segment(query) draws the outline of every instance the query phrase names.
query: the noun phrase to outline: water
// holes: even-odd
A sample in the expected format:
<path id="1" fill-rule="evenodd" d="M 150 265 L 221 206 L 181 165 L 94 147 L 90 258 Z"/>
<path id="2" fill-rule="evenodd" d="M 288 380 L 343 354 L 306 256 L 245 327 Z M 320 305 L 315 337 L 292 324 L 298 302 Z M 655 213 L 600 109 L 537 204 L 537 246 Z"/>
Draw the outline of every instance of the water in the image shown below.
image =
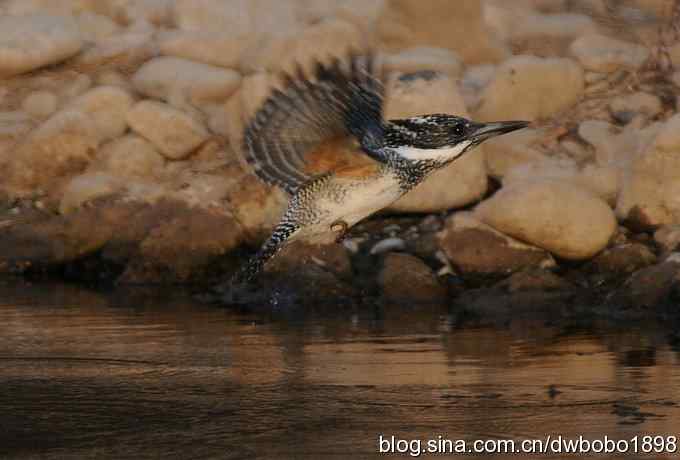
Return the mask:
<path id="1" fill-rule="evenodd" d="M 135 291 L 107 295 L 67 286 L 7 284 L 0 287 L 0 457 L 5 458 L 304 458 L 378 458 L 378 435 L 425 440 L 440 436 L 452 439 L 545 438 L 547 434 L 575 437 L 629 439 L 639 434 L 680 435 L 680 372 L 678 352 L 667 343 L 668 331 L 659 325 L 549 325 L 524 321 L 486 328 L 455 325 L 446 310 L 397 307 L 351 311 L 247 313 L 203 305 L 170 290 L 165 297 L 136 295 Z M 527 455 L 523 458 L 561 458 L 565 455 Z M 659 458 L 643 454 L 626 458 Z"/>

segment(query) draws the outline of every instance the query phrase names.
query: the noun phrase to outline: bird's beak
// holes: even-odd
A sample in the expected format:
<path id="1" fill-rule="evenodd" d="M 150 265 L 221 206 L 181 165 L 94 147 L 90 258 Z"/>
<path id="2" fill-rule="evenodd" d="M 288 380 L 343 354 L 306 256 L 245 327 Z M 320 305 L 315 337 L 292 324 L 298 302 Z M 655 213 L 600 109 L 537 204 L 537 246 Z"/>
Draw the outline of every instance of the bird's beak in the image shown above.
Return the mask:
<path id="1" fill-rule="evenodd" d="M 527 121 L 499 121 L 501 122 L 479 123 L 474 123 L 472 132 L 469 134 L 469 138 L 476 144 L 480 143 L 492 137 L 512 132 L 526 127 L 531 123 Z"/>

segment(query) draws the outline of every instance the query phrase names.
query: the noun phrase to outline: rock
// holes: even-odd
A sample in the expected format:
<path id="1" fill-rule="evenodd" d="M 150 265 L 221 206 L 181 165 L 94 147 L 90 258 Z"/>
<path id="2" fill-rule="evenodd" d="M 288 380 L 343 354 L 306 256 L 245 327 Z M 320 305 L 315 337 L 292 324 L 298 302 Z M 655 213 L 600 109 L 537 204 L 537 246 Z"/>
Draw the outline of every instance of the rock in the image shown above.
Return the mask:
<path id="1" fill-rule="evenodd" d="M 84 51 L 74 59 L 74 64 L 79 70 L 89 72 L 100 71 L 102 67 L 117 69 L 129 72 L 158 54 L 158 48 L 153 36 L 153 31 L 131 31 L 121 34 L 117 34 L 100 40 L 94 45 Z"/>
<path id="2" fill-rule="evenodd" d="M 249 0 L 176 0 L 173 11 L 174 21 L 178 28 L 189 31 L 202 31 L 221 32 L 226 31 L 234 35 L 245 35 L 251 33 L 253 25 L 251 19 L 250 11 L 248 7 Z"/>
<path id="3" fill-rule="evenodd" d="M 43 190 L 52 186 L 54 180 L 73 175 L 83 171 L 90 162 L 100 142 L 100 134 L 91 117 L 79 111 L 63 110 L 56 113 L 37 128 L 17 147 L 11 159 L 7 181 L 15 190 L 19 194 L 33 194 L 38 187 Z"/>
<path id="4" fill-rule="evenodd" d="M 669 301 L 673 289 L 677 284 L 680 271 L 680 263 L 674 262 L 666 262 L 650 266 L 637 271 L 628 279 L 622 287 L 612 293 L 609 299 L 609 303 L 618 310 L 620 314 L 626 314 L 625 310 L 633 310 L 633 314 L 640 314 L 646 309 L 659 307 L 663 303 Z"/>
<path id="5" fill-rule="evenodd" d="M 132 80 L 136 89 L 144 95 L 171 103 L 178 100 L 182 102 L 188 100 L 194 103 L 204 101 L 225 100 L 237 90 L 241 80 L 239 74 L 232 70 L 224 69 L 183 59 L 171 57 L 158 57 L 144 64 L 135 74 Z"/>
<path id="6" fill-rule="evenodd" d="M 487 189 L 487 177 L 482 148 L 477 148 L 450 165 L 434 173 L 430 177 L 391 206 L 391 210 L 411 212 L 433 212 L 463 206 L 474 202 L 483 196 Z M 468 116 L 467 111 L 454 81 L 445 75 L 430 71 L 424 71 L 413 74 L 393 75 L 387 84 L 387 93 L 385 107 L 385 116 L 389 119 L 402 118 L 429 113 L 444 113 Z"/>
<path id="7" fill-rule="evenodd" d="M 106 16 L 86 11 L 76 16 L 75 18 L 78 24 L 81 35 L 86 42 L 92 43 L 96 43 L 120 32 L 120 26 L 113 21 L 113 20 Z"/>
<path id="8" fill-rule="evenodd" d="M 433 71 L 447 75 L 454 78 L 460 76 L 462 69 L 462 65 L 457 55 L 453 52 L 447 49 L 423 46 L 406 49 L 395 54 L 387 55 L 383 60 L 383 71 L 388 72 L 413 73 L 423 71 Z"/>
<path id="9" fill-rule="evenodd" d="M 8 77 L 28 72 L 42 67 L 60 62 L 73 56 L 81 50 L 83 43 L 77 24 L 72 18 L 60 16 L 52 16 L 44 14 L 36 14 L 24 16 L 0 16 L 0 77 Z"/>
<path id="10" fill-rule="evenodd" d="M 391 237 L 382 240 L 377 243 L 371 248 L 370 253 L 372 255 L 376 255 L 384 253 L 398 251 L 402 251 L 406 249 L 406 243 L 403 239 L 395 237 Z"/>
<path id="11" fill-rule="evenodd" d="M 581 64 L 585 69 L 597 72 L 613 72 L 622 68 L 634 70 L 640 68 L 650 56 L 650 52 L 644 46 L 619 40 L 602 35 L 596 34 L 587 34 L 575 40 L 570 47 L 571 54 L 578 59 Z"/>
<path id="12" fill-rule="evenodd" d="M 584 167 L 572 180 L 576 186 L 582 186 L 606 202 L 613 208 L 616 204 L 621 185 L 621 170 L 612 166 L 606 166 L 602 167 L 590 164 Z"/>
<path id="13" fill-rule="evenodd" d="M 614 98 L 609 105 L 610 110 L 615 118 L 625 123 L 629 122 L 637 115 L 643 115 L 647 118 L 652 118 L 660 114 L 663 110 L 662 103 L 659 97 L 655 95 L 643 92 L 636 92 L 631 94 Z"/>
<path id="14" fill-rule="evenodd" d="M 514 273 L 506 279 L 498 283 L 495 287 L 500 288 L 511 293 L 525 291 L 565 291 L 573 288 L 572 284 L 566 280 L 547 270 L 539 268 L 529 268 Z"/>
<path id="15" fill-rule="evenodd" d="M 680 149 L 680 115 L 676 115 L 668 120 L 662 127 L 652 144 L 634 157 L 630 169 L 624 178 L 616 209 L 617 215 L 638 229 L 654 229 L 664 225 L 680 223 L 680 203 L 677 198 L 680 194 L 680 184 L 677 179 L 680 175 L 680 157 L 678 153 Z"/>
<path id="16" fill-rule="evenodd" d="M 50 116 L 57 110 L 58 102 L 58 98 L 54 93 L 47 91 L 35 91 L 27 95 L 22 102 L 22 108 L 29 116 L 39 119 L 44 119 Z"/>
<path id="17" fill-rule="evenodd" d="M 423 303 L 442 303 L 446 297 L 446 290 L 438 281 L 433 271 L 421 260 L 410 254 L 390 253 L 384 259 L 383 266 L 378 276 L 378 282 L 386 299 L 393 302 L 422 304 Z"/>
<path id="18" fill-rule="evenodd" d="M 572 40 L 578 36 L 594 32 L 597 28 L 592 18 L 583 14 L 567 13 L 543 14 L 529 8 L 519 7 L 515 4 L 503 4 L 489 5 L 486 10 L 485 19 L 492 28 L 497 31 L 498 35 L 514 42 L 522 40 L 532 40 L 536 42 L 545 41 L 553 39 Z M 533 46 L 539 46 L 538 42 Z"/>
<path id="19" fill-rule="evenodd" d="M 171 13 L 174 0 L 114 0 L 108 2 L 108 6 L 105 10 L 108 15 L 114 18 L 120 23 L 128 25 L 138 22 L 143 22 L 158 25 L 168 25 L 171 21 Z"/>
<path id="20" fill-rule="evenodd" d="M 544 134 L 543 130 L 528 129 L 524 129 L 509 134 L 490 139 L 484 143 L 484 149 L 486 164 L 489 175 L 500 180 L 511 170 L 519 166 L 543 161 L 545 156 L 536 146 L 542 141 Z"/>
<path id="21" fill-rule="evenodd" d="M 485 121 L 508 119 L 519 119 L 534 120 L 549 117 L 574 105 L 582 95 L 584 88 L 583 72 L 575 61 L 564 58 L 539 58 L 532 56 L 514 56 L 500 65 L 494 78 L 484 90 L 481 97 L 481 104 L 476 113 L 475 117 Z"/>
<path id="22" fill-rule="evenodd" d="M 282 71 L 293 72 L 298 64 L 310 72 L 316 61 L 327 61 L 332 57 L 345 58 L 351 51 L 358 52 L 367 50 L 368 44 L 358 27 L 348 22 L 337 19 L 328 19 L 307 28 L 299 34 L 285 38 L 277 37 L 254 44 L 243 56 L 241 63 L 242 72 L 251 73 L 266 70 L 276 72 Z"/>
<path id="23" fill-rule="evenodd" d="M 32 15 L 38 13 L 47 13 L 60 16 L 71 16 L 89 11 L 93 8 L 93 0 L 7 0 L 3 3 L 4 9 L 4 13 L 11 16 L 17 16 Z"/>
<path id="24" fill-rule="evenodd" d="M 149 140 L 167 159 L 176 160 L 186 158 L 191 152 L 208 139 L 209 134 L 205 128 L 191 117 L 167 104 L 148 100 L 138 102 L 129 112 L 127 120 L 132 130 Z"/>
<path id="25" fill-rule="evenodd" d="M 211 65 L 229 68 L 237 68 L 244 52 L 253 41 L 249 36 L 235 36 L 226 33 L 173 31 L 163 36 L 160 41 L 159 48 L 162 55 L 187 59 Z"/>
<path id="26" fill-rule="evenodd" d="M 130 134 L 101 146 L 98 156 L 104 170 L 118 177 L 127 177 L 150 178 L 157 177 L 161 172 L 165 162 L 163 158 L 156 150 L 152 144 L 143 138 L 134 134 Z"/>
<path id="27" fill-rule="evenodd" d="M 92 87 L 92 78 L 88 75 L 76 72 L 75 73 L 68 81 L 68 82 L 59 89 L 59 99 L 62 104 L 68 102 L 77 97 L 83 94 Z"/>
<path id="28" fill-rule="evenodd" d="M 608 248 L 603 251 L 587 264 L 587 270 L 604 275 L 608 277 L 624 274 L 628 274 L 640 269 L 656 263 L 657 258 L 647 246 L 639 243 L 629 243 Z"/>
<path id="29" fill-rule="evenodd" d="M 142 283 L 213 282 L 224 276 L 225 269 L 215 268 L 226 262 L 228 268 L 232 269 L 236 263 L 225 256 L 240 244 L 242 231 L 233 216 L 223 211 L 181 207 L 177 215 L 166 220 L 152 229 L 139 245 L 139 253 L 126 267 L 118 282 L 128 284 L 132 283 L 137 284 Z"/>
<path id="30" fill-rule="evenodd" d="M 600 166 L 616 166 L 625 167 L 632 162 L 635 155 L 640 151 L 644 151 L 657 135 L 661 125 L 656 123 L 643 128 L 631 122 L 623 131 L 609 123 L 598 120 L 585 120 L 579 126 L 578 135 L 595 148 L 596 163 Z"/>
<path id="31" fill-rule="evenodd" d="M 188 177 L 182 178 L 177 191 L 172 196 L 192 206 L 208 206 L 210 205 L 223 206 L 223 201 L 228 197 L 230 188 L 233 186 L 232 179 L 221 176 L 223 175 L 195 173 Z"/>
<path id="32" fill-rule="evenodd" d="M 284 248 L 271 262 L 267 264 L 266 271 L 270 273 L 285 274 L 283 273 L 294 274 L 302 270 L 308 265 L 315 265 L 341 279 L 350 281 L 352 277 L 352 267 L 350 257 L 347 249 L 341 244 L 316 245 L 307 243 L 303 241 L 298 241 L 292 243 Z"/>
<path id="33" fill-rule="evenodd" d="M 104 142 L 120 136 L 126 131 L 127 127 L 126 117 L 133 104 L 133 100 L 130 94 L 123 89 L 111 86 L 103 86 L 92 89 L 83 94 L 69 103 L 65 109 L 80 112 L 88 116 L 97 131 L 99 142 Z"/>
<path id="34" fill-rule="evenodd" d="M 472 280 L 483 280 L 489 278 L 497 278 L 530 267 L 552 267 L 555 263 L 551 255 L 544 250 L 525 244 L 499 232 L 478 220 L 467 212 L 459 212 L 447 219 L 445 227 L 437 236 L 440 246 L 453 266 L 466 278 Z"/>
<path id="35" fill-rule="evenodd" d="M 465 63 L 472 64 L 484 62 L 496 62 L 508 56 L 506 48 L 489 32 L 484 22 L 482 4 L 476 0 L 462 0 L 456 3 L 456 8 L 452 8 L 448 0 L 429 0 L 426 7 L 419 3 L 408 0 L 387 0 L 377 20 L 377 32 L 382 45 L 391 52 L 414 46 L 431 46 L 451 49 L 459 54 Z"/>
<path id="36" fill-rule="evenodd" d="M 520 182 L 503 188 L 492 197 L 479 205 L 475 211 L 475 216 L 497 230 L 520 240 L 547 250 L 560 257 L 571 260 L 579 260 L 588 259 L 604 249 L 617 227 L 616 219 L 611 209 L 600 199 L 590 193 L 565 182 L 544 180 Z"/>
<path id="37" fill-rule="evenodd" d="M 59 209 L 62 214 L 67 214 L 79 208 L 85 203 L 93 200 L 99 198 L 112 195 L 120 191 L 123 186 L 119 179 L 114 176 L 105 173 L 95 172 L 77 176 L 71 180 L 65 188 Z"/>
<path id="38" fill-rule="evenodd" d="M 680 225 L 667 225 L 659 228 L 654 234 L 654 240 L 664 254 L 668 254 L 677 250 L 680 245 Z"/>

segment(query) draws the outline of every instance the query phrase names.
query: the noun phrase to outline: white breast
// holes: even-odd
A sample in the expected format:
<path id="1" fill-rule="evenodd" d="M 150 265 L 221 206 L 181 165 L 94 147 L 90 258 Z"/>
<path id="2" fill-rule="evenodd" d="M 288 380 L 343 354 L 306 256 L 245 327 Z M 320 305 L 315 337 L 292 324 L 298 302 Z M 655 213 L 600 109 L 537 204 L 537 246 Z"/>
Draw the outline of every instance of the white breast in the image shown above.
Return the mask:
<path id="1" fill-rule="evenodd" d="M 411 161 L 424 160 L 428 160 L 449 161 L 454 159 L 461 155 L 471 143 L 471 141 L 465 141 L 451 147 L 436 149 L 423 149 L 406 146 L 394 149 L 395 153 Z"/>

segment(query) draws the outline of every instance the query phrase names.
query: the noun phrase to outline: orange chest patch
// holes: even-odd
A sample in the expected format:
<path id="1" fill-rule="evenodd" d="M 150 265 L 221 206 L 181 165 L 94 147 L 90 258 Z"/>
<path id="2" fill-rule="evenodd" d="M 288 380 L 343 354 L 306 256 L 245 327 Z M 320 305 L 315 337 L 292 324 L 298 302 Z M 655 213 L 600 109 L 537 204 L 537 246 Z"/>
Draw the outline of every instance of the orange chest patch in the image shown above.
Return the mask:
<path id="1" fill-rule="evenodd" d="M 319 175 L 331 171 L 333 171 L 337 177 L 352 178 L 368 177 L 377 173 L 379 169 L 380 165 L 361 151 L 359 147 L 349 138 L 335 138 L 322 143 L 315 149 L 309 152 L 305 157 L 306 163 L 305 172 L 311 175 Z"/>

